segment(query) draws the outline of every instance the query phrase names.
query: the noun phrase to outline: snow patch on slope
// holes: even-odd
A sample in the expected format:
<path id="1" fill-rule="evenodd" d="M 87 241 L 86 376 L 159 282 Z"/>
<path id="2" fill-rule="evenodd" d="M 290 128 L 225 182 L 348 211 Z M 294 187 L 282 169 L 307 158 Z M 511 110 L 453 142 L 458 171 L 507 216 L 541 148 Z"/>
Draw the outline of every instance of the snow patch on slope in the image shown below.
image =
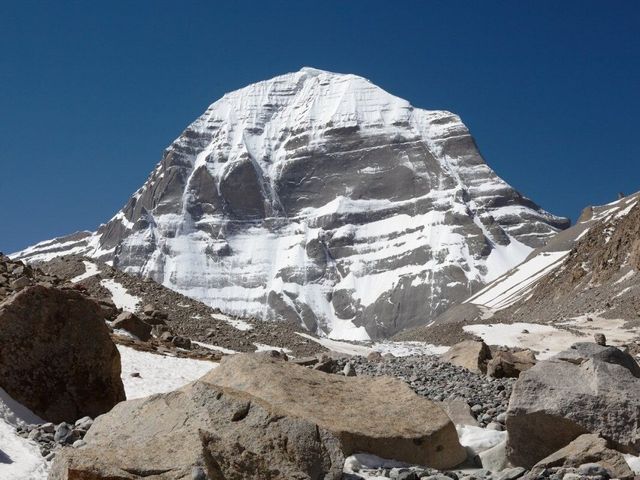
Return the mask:
<path id="1" fill-rule="evenodd" d="M 486 306 L 498 310 L 508 307 L 524 297 L 536 283 L 536 281 L 559 266 L 564 258 L 568 255 L 569 251 L 561 252 L 544 252 L 517 266 L 464 302 Z"/>
<path id="2" fill-rule="evenodd" d="M 136 312 L 138 306 L 141 302 L 140 298 L 133 295 L 130 295 L 125 287 L 113 279 L 104 279 L 99 283 L 104 287 L 111 292 L 113 302 L 117 307 L 130 312 Z"/>
<path id="3" fill-rule="evenodd" d="M 87 261 L 83 261 L 84 266 L 85 268 L 85 272 L 69 280 L 73 283 L 77 283 L 91 277 L 100 273 L 96 264 L 92 262 Z"/>
<path id="4" fill-rule="evenodd" d="M 210 361 L 173 357 L 139 351 L 129 347 L 117 345 L 121 357 L 122 371 L 122 378 L 127 399 L 131 399 L 145 397 L 153 394 L 171 392 L 197 379 L 219 365 Z M 132 376 L 133 372 L 140 376 Z"/>

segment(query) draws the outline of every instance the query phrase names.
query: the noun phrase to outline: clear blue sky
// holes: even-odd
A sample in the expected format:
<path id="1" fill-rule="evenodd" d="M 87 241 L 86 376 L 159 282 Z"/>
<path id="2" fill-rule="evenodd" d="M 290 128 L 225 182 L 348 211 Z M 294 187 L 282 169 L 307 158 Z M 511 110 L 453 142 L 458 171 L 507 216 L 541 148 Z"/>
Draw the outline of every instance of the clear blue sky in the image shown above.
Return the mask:
<path id="1" fill-rule="evenodd" d="M 194 119 L 225 92 L 304 66 L 359 74 L 420 108 L 452 110 L 460 115 L 472 131 L 487 162 L 507 181 L 551 212 L 575 218 L 584 205 L 611 202 L 619 191 L 640 191 L 640 144 L 637 125 L 640 108 L 640 1 L 356 1 L 179 1 L 37 2 L 0 0 L 0 250 L 10 252 L 41 240 L 82 229 L 92 229 L 110 218 L 142 183 L 158 161 L 164 148 Z"/>

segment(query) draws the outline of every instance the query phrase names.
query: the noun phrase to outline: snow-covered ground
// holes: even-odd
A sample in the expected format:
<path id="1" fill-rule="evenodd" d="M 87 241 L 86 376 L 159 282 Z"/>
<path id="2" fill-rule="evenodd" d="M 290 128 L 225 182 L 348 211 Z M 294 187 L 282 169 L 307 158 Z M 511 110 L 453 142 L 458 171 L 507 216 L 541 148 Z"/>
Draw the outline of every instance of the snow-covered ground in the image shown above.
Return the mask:
<path id="1" fill-rule="evenodd" d="M 85 268 L 85 272 L 71 279 L 71 283 L 77 283 L 93 276 L 100 273 L 99 269 L 95 263 L 87 261 L 83 261 L 84 266 Z"/>
<path id="2" fill-rule="evenodd" d="M 253 326 L 247 322 L 243 320 L 235 318 L 222 314 L 211 314 L 212 318 L 223 321 L 229 324 L 238 330 L 243 331 L 247 331 L 253 329 Z"/>
<path id="3" fill-rule="evenodd" d="M 47 478 L 49 466 L 40 453 L 39 449 L 35 442 L 23 438 L 17 435 L 15 427 L 20 425 L 38 423 L 43 423 L 43 420 L 28 409 L 12 399 L 4 390 L 0 387 L 0 480 L 43 480 Z"/>
<path id="4" fill-rule="evenodd" d="M 324 337 L 319 338 L 306 334 L 297 332 L 298 335 L 318 343 L 326 348 L 335 352 L 349 355 L 366 356 L 373 352 L 380 352 L 381 354 L 390 353 L 397 357 L 416 355 L 438 355 L 447 351 L 450 347 L 433 345 L 425 342 L 411 341 L 400 342 L 386 341 L 374 343 L 351 343 Z"/>
<path id="5" fill-rule="evenodd" d="M 141 302 L 140 298 L 130 294 L 124 286 L 112 279 L 103 279 L 100 284 L 109 290 L 112 296 L 112 300 L 117 307 L 130 312 L 135 312 Z"/>
<path id="6" fill-rule="evenodd" d="M 217 363 L 201 360 L 165 356 L 146 352 L 142 352 L 119 344 L 118 348 L 121 357 L 122 371 L 122 378 L 124 385 L 127 399 L 139 398 L 159 393 L 163 393 L 175 390 L 199 378 L 218 365 Z M 140 377 L 130 375 L 136 372 Z"/>
<path id="7" fill-rule="evenodd" d="M 605 319 L 595 314 L 576 317 L 560 324 L 568 326 L 581 332 L 578 334 L 550 325 L 537 324 L 520 322 L 508 324 L 465 325 L 463 329 L 480 337 L 489 345 L 503 345 L 509 347 L 529 348 L 541 352 L 537 355 L 537 359 L 546 359 L 567 348 L 575 342 L 593 341 L 594 333 L 604 333 L 607 338 L 607 342 L 612 345 L 620 345 L 626 343 L 635 337 L 636 333 L 631 330 L 624 329 L 625 320 Z"/>

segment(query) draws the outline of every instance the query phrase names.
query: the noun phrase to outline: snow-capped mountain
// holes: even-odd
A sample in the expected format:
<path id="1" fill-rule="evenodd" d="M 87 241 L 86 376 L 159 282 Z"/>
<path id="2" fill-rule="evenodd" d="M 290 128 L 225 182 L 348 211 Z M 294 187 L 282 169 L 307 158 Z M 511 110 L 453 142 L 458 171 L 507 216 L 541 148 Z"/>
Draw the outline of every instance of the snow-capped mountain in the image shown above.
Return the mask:
<path id="1" fill-rule="evenodd" d="M 109 222 L 96 231 L 44 242 L 15 255 L 33 262 L 64 253 L 84 254 L 104 260 L 125 271 L 149 277 L 170 288 L 236 315 L 301 322 L 310 330 L 339 338 L 359 339 L 386 336 L 405 328 L 424 324 L 521 261 L 569 223 L 566 219 L 551 215 L 510 187 L 485 164 L 469 132 L 458 116 L 449 112 L 420 110 L 358 76 L 304 68 L 227 94 L 213 104 L 170 145 L 146 182 Z"/>

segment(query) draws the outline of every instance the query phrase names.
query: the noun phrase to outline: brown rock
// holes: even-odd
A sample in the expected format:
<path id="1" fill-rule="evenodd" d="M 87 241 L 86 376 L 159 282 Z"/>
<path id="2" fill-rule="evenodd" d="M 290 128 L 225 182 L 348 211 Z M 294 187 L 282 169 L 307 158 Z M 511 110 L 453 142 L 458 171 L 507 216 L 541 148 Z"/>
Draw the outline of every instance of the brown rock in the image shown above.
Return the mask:
<path id="1" fill-rule="evenodd" d="M 476 373 L 486 373 L 488 360 L 491 359 L 491 351 L 483 341 L 467 340 L 453 346 L 445 353 L 441 355 L 441 360 L 467 369 Z"/>
<path id="2" fill-rule="evenodd" d="M 174 392 L 121 403 L 107 414 L 97 418 L 85 438 L 87 445 L 81 449 L 68 449 L 56 458 L 49 480 L 66 480 L 90 478 L 94 480 L 147 478 L 157 474 L 159 478 L 183 479 L 189 478 L 193 465 L 199 465 L 209 478 L 235 480 L 341 479 L 344 458 L 355 452 L 364 451 L 388 458 L 442 468 L 451 468 L 466 459 L 466 452 L 459 444 L 454 425 L 440 408 L 432 402 L 416 395 L 402 382 L 389 378 L 349 378 L 320 372 L 264 355 L 244 354 L 225 358 L 219 367 L 197 381 Z"/>
<path id="3" fill-rule="evenodd" d="M 108 411 L 117 403 L 125 399 L 124 389 L 120 376 L 121 370 L 119 353 L 109 336 L 109 331 L 100 314 L 100 308 L 96 302 L 77 292 L 39 286 L 27 288 L 0 304 L 0 385 L 16 400 L 29 408 L 44 419 L 54 422 L 73 421 L 84 416 L 94 417 Z"/>
<path id="4" fill-rule="evenodd" d="M 634 478 L 634 474 L 629 467 L 623 455 L 619 452 L 608 447 L 606 440 L 594 434 L 585 434 L 578 437 L 569 444 L 540 461 L 533 467 L 532 471 L 534 474 L 548 468 L 559 467 L 578 467 L 583 464 L 588 463 L 596 463 L 607 469 L 615 478 L 622 479 L 629 479 Z"/>
<path id="5" fill-rule="evenodd" d="M 136 337 L 142 341 L 147 341 L 151 336 L 151 326 L 143 321 L 133 313 L 125 311 L 118 315 L 112 325 L 116 329 L 123 329 Z"/>
<path id="6" fill-rule="evenodd" d="M 367 356 L 367 360 L 370 362 L 381 362 L 384 360 L 382 355 L 381 353 L 376 351 L 371 351 Z"/>
<path id="7" fill-rule="evenodd" d="M 495 353 L 492 359 L 487 362 L 487 375 L 497 378 L 515 378 L 519 377 L 520 373 L 533 367 L 536 363 L 535 354 L 530 350 L 523 350 L 518 352 L 510 351 L 499 351 Z"/>

